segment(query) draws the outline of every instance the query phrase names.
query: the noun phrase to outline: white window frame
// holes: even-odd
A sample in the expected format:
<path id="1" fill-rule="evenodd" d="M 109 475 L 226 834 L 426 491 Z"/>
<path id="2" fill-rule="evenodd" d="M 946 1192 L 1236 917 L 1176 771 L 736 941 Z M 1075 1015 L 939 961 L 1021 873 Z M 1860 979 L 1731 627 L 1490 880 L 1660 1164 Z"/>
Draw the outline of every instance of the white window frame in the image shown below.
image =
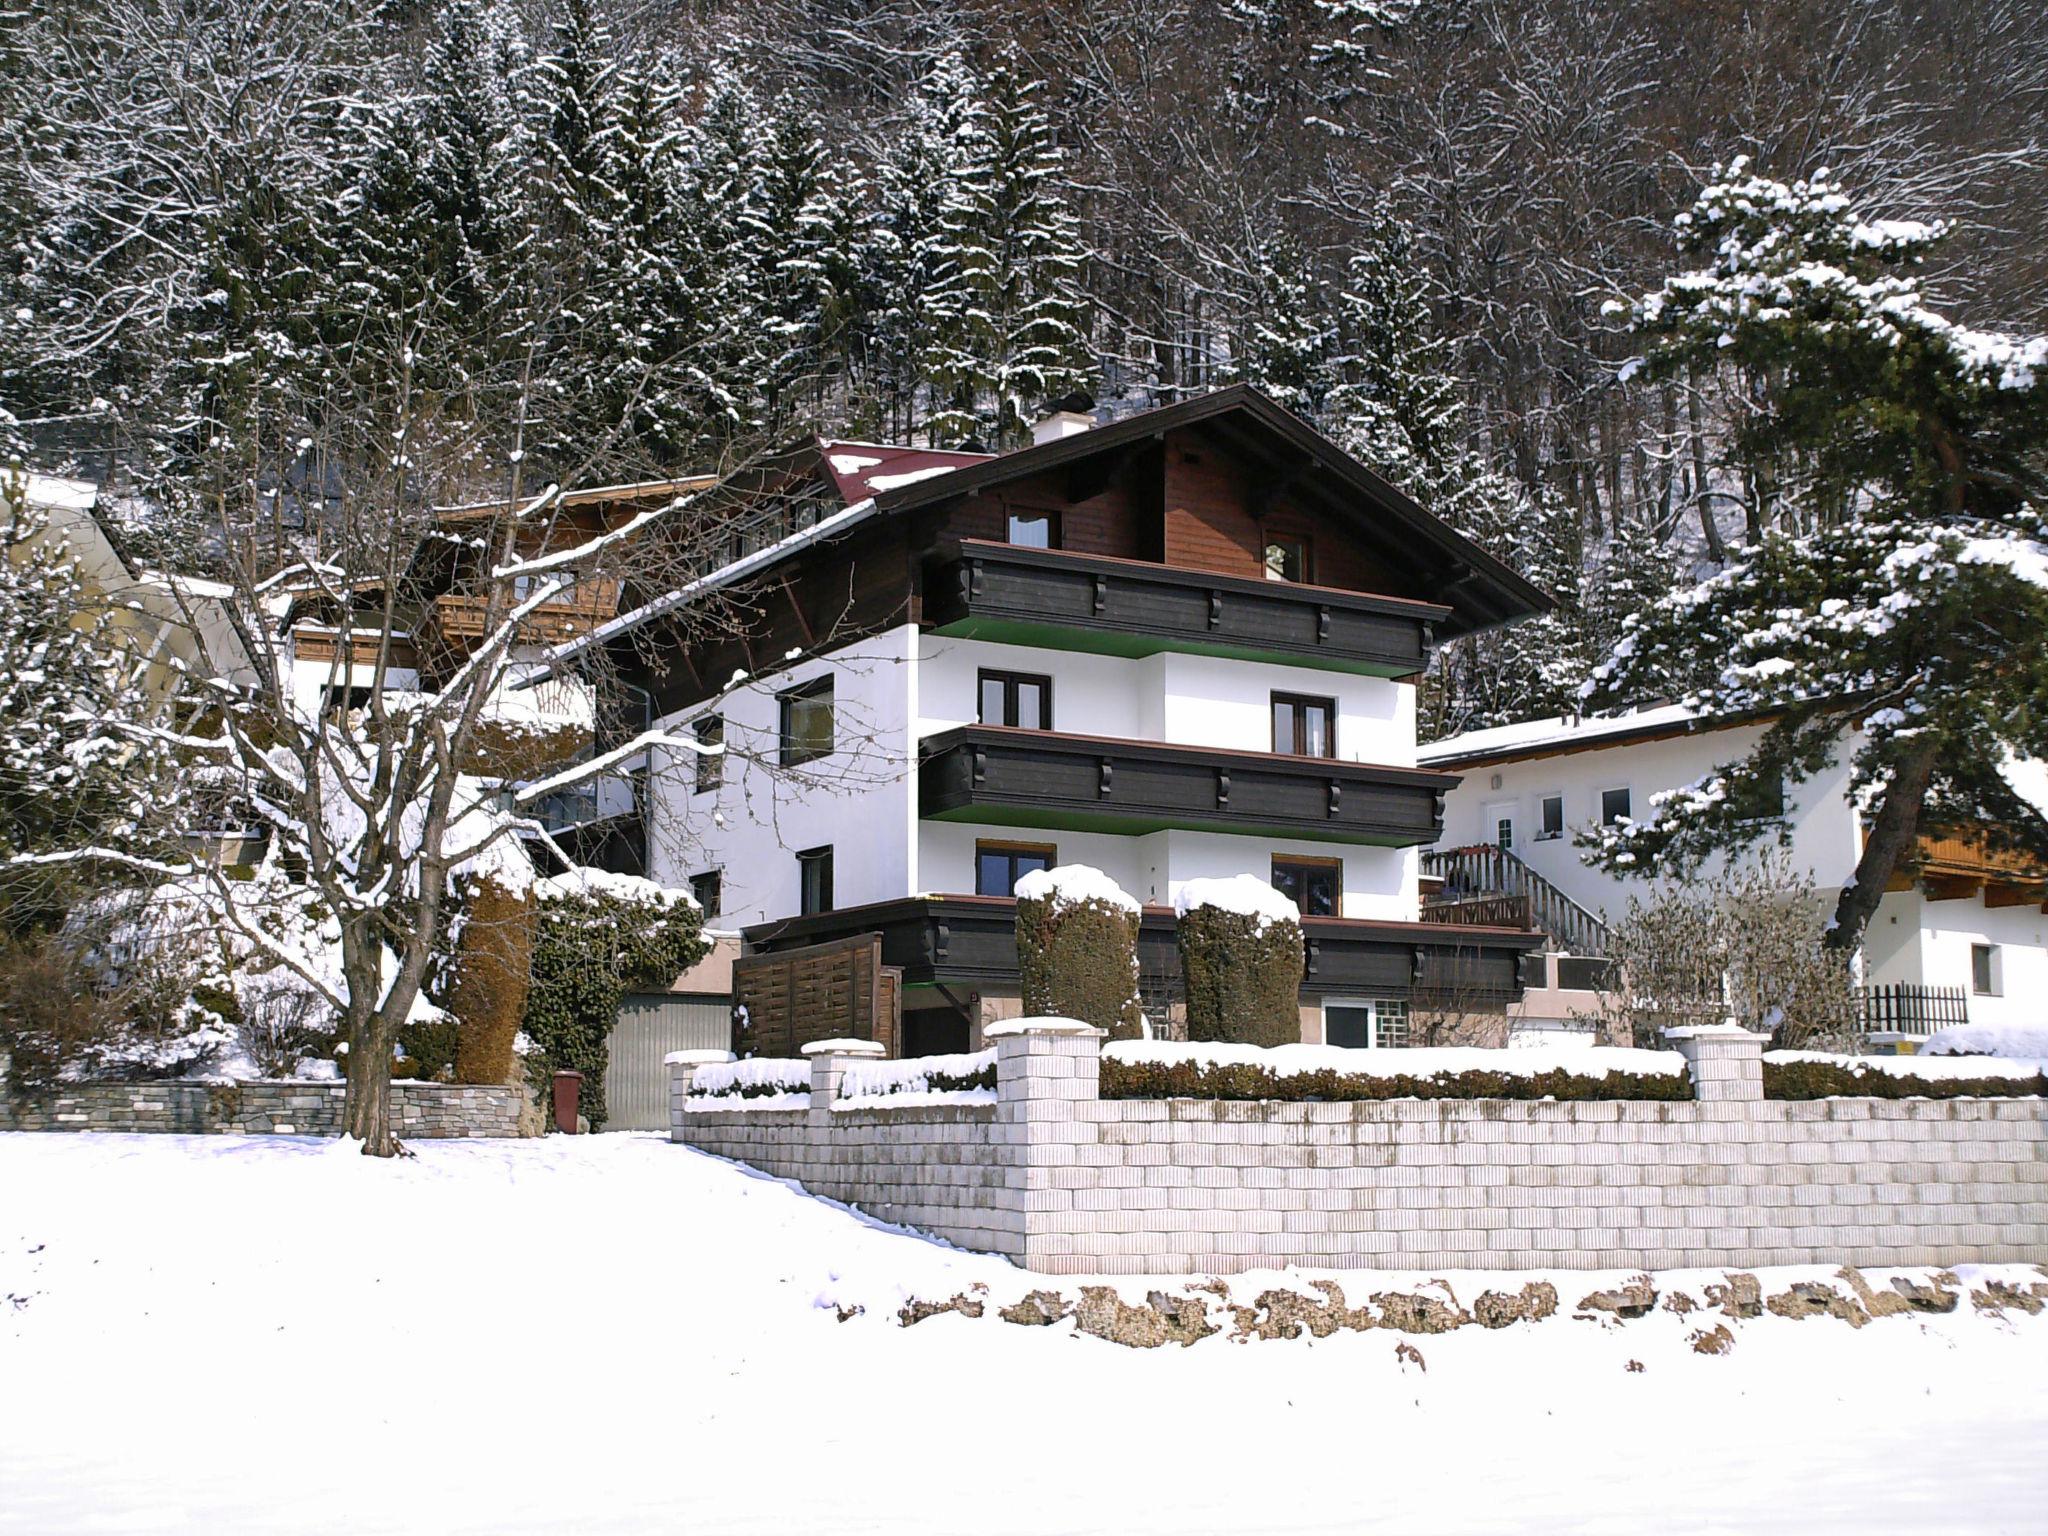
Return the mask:
<path id="1" fill-rule="evenodd" d="M 1565 797 L 1562 792 L 1538 794 L 1536 801 L 1537 811 L 1535 819 L 1535 830 L 1531 838 L 1532 842 L 1559 840 L 1564 836 L 1567 826 L 1564 807 Z M 1554 801 L 1559 807 L 1558 831 L 1550 832 L 1544 830 L 1544 811 L 1546 806 Z"/>
<path id="2" fill-rule="evenodd" d="M 1620 793 L 1628 797 L 1628 808 L 1623 814 L 1623 818 L 1633 821 L 1633 799 L 1632 786 L 1626 785 L 1602 787 L 1596 791 L 1596 813 L 1599 826 L 1606 827 L 1616 825 L 1617 821 L 1608 817 L 1606 810 L 1606 797 L 1610 794 Z"/>
<path id="3" fill-rule="evenodd" d="M 2000 997 L 2004 996 L 2002 969 L 2002 945 L 1987 940 L 1971 939 L 1970 944 L 1970 995 L 1984 997 Z M 1976 985 L 1976 957 L 1980 950 L 1986 952 L 1988 960 L 1987 971 L 1989 986 L 1981 990 Z"/>

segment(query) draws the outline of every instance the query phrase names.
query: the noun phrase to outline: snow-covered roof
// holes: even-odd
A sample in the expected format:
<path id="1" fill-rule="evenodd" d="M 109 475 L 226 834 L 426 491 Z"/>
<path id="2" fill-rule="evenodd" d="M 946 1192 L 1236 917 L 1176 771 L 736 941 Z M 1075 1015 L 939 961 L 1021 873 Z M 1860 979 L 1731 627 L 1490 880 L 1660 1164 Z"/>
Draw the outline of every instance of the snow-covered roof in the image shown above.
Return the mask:
<path id="1" fill-rule="evenodd" d="M 820 442 L 818 452 L 843 502 L 850 506 L 887 491 L 928 479 L 967 465 L 984 462 L 995 456 L 990 454 L 832 440 Z"/>
<path id="2" fill-rule="evenodd" d="M 29 505 L 43 508 L 79 512 L 92 512 L 97 502 L 99 487 L 95 482 L 34 474 L 26 476 L 26 499 Z M 0 477 L 0 488 L 8 483 L 4 477 Z"/>
<path id="3" fill-rule="evenodd" d="M 1674 704 L 1632 711 L 1609 717 L 1558 716 L 1475 730 L 1419 746 L 1418 762 L 1425 765 L 1443 765 L 1490 758 L 1587 750 L 1606 745 L 1614 738 L 1654 732 L 1725 729 L 1746 722 L 1750 716 L 1708 719 L 1688 706 Z"/>

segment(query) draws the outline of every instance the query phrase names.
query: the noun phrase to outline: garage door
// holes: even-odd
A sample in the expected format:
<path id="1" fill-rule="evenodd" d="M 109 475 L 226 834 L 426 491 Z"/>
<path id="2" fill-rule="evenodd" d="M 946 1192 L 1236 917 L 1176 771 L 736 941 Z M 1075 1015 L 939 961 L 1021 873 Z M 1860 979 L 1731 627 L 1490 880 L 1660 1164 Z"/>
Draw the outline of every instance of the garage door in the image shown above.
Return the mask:
<path id="1" fill-rule="evenodd" d="M 611 1038 L 605 1087 L 609 1114 L 605 1130 L 667 1130 L 669 1126 L 668 1071 L 663 1059 L 676 1049 L 730 1049 L 730 999 L 720 996 L 669 994 L 630 994 L 621 1004 Z"/>

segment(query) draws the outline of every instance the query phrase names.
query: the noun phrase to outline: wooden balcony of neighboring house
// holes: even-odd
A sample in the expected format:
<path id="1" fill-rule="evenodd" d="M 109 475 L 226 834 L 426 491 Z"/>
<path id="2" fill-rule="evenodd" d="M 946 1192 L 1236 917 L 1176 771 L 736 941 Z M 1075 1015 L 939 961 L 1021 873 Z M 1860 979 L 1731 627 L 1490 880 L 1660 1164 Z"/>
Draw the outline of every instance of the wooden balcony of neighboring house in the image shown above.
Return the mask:
<path id="1" fill-rule="evenodd" d="M 919 809 L 923 818 L 1136 835 L 1182 829 L 1395 847 L 1426 844 L 1440 832 L 1443 798 L 1456 776 L 1338 759 L 1218 749 L 1001 726 L 971 725 L 948 730 L 924 739 Z"/>
<path id="2" fill-rule="evenodd" d="M 1425 850 L 1421 857 L 1423 916 L 1433 922 L 1537 929 L 1546 935 L 1554 948 L 1579 957 L 1603 957 L 1609 952 L 1607 924 L 1509 851 L 1490 843 L 1458 848 Z"/>
<path id="3" fill-rule="evenodd" d="M 520 621 L 518 638 L 522 643 L 555 646 L 580 637 L 616 615 L 621 587 L 616 580 L 594 579 L 580 583 L 556 599 L 542 604 Z M 491 618 L 491 597 L 481 593 L 445 593 L 431 600 L 421 627 L 423 641 L 464 655 L 473 644 L 483 638 Z M 502 597 L 499 623 L 511 600 Z"/>
<path id="4" fill-rule="evenodd" d="M 1987 908 L 2041 905 L 2048 912 L 2048 862 L 2020 851 L 1995 848 L 1983 834 L 1966 829 L 1939 829 L 1921 833 L 1912 859 L 1896 872 L 1886 888 L 1897 893 L 1918 888 L 1928 900 L 1968 900 L 1981 893 Z"/>
<path id="5" fill-rule="evenodd" d="M 417 667 L 418 648 L 412 631 L 392 631 L 388 637 L 389 649 L 385 651 L 387 636 L 376 628 L 360 625 L 352 626 L 345 634 L 338 626 L 302 621 L 291 629 L 293 655 L 301 663 L 327 662 L 354 668 L 375 668 L 382 653 L 388 669 L 409 670 Z"/>

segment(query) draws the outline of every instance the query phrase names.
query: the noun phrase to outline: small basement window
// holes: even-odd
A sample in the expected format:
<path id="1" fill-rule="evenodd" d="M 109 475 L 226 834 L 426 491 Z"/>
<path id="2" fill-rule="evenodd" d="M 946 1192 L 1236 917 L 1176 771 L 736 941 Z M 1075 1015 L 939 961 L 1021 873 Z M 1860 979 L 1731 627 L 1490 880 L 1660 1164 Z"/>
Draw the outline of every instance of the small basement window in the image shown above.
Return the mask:
<path id="1" fill-rule="evenodd" d="M 1600 800 L 1601 825 L 1612 826 L 1629 819 L 1631 815 L 1630 789 L 1623 787 L 1601 791 Z"/>
<path id="2" fill-rule="evenodd" d="M 1323 1010 L 1325 1044 L 1338 1047 L 1383 1049 L 1404 1048 L 1410 1043 L 1408 1005 L 1405 999 L 1382 998 L 1325 1002 Z"/>

